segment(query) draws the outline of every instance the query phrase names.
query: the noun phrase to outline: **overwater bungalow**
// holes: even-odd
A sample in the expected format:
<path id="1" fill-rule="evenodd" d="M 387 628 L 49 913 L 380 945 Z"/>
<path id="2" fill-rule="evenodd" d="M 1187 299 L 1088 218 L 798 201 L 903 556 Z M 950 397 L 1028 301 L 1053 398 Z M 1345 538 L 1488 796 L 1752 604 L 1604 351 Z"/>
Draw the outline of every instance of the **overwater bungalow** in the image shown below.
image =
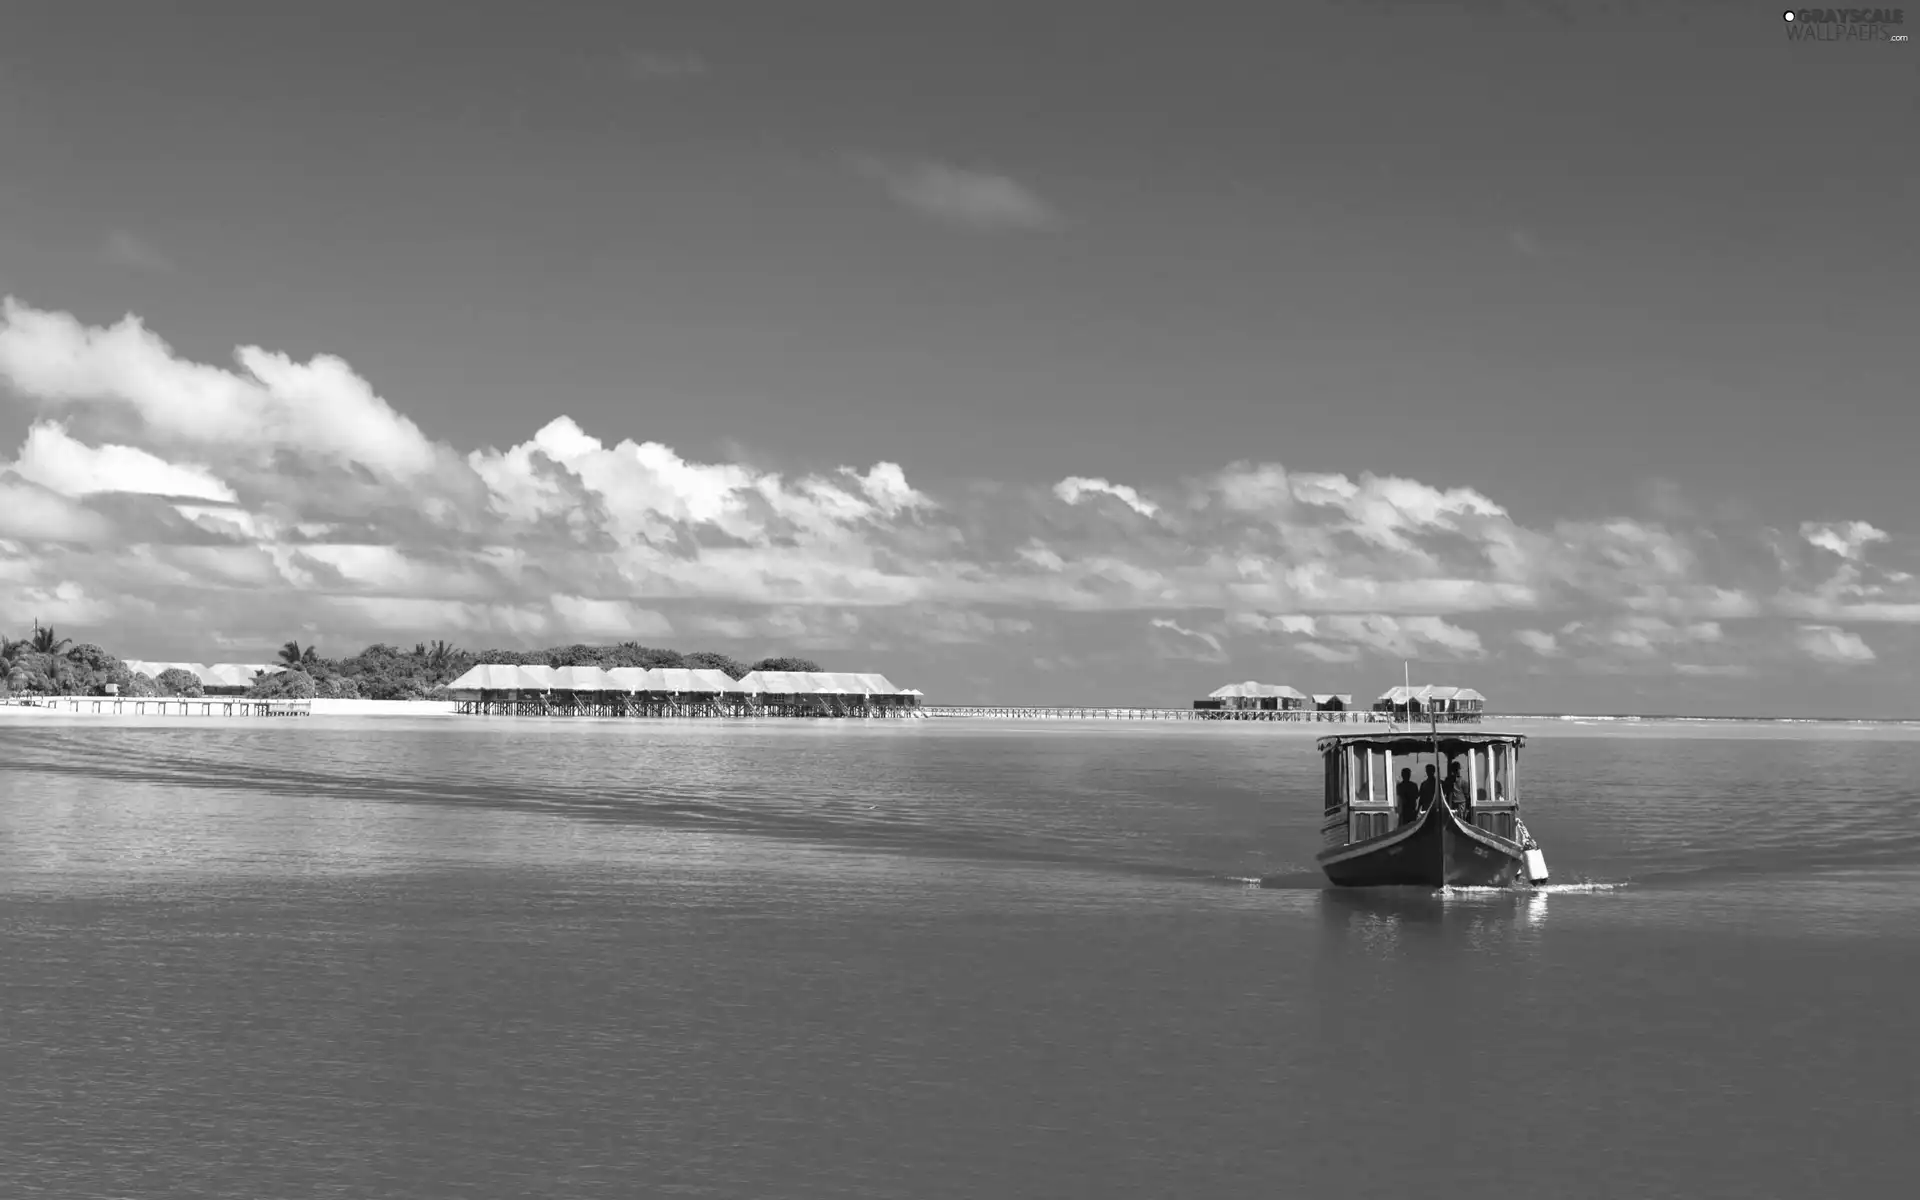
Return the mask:
<path id="1" fill-rule="evenodd" d="M 1424 685 L 1416 687 L 1400 686 L 1389 689 L 1378 697 L 1373 706 L 1374 711 L 1390 714 L 1395 721 L 1437 721 L 1441 723 L 1476 722 L 1482 719 L 1485 711 L 1486 697 L 1474 689 L 1436 685 Z"/>
<path id="2" fill-rule="evenodd" d="M 737 682 L 753 693 L 755 706 L 763 715 L 832 717 L 837 716 L 910 716 L 918 707 L 922 694 L 913 689 L 900 689 L 879 673 L 754 671 Z"/>
<path id="3" fill-rule="evenodd" d="M 916 716 L 922 692 L 896 687 L 882 675 L 869 673 L 795 672 L 753 672 L 739 680 L 713 669 L 560 667 L 481 664 L 447 685 L 462 713 L 482 715 L 563 715 L 684 717 L 803 716 Z"/>
<path id="4" fill-rule="evenodd" d="M 1353 709 L 1353 696 L 1349 694 L 1315 694 L 1311 697 L 1314 710 L 1320 712 L 1345 712 Z"/>
<path id="5" fill-rule="evenodd" d="M 1289 686 L 1265 684 L 1250 680 L 1240 683 L 1229 684 L 1216 689 L 1206 698 L 1194 702 L 1195 711 L 1283 711 L 1302 710 L 1308 707 L 1308 696 Z"/>

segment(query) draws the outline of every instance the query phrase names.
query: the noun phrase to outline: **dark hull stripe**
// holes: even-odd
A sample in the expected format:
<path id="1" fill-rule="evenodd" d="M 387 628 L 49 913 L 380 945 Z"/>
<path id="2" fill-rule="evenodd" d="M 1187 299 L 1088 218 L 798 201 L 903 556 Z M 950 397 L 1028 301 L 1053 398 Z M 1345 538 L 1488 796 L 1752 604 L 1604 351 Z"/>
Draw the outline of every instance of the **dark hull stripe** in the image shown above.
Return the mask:
<path id="1" fill-rule="evenodd" d="M 1341 886 L 1510 886 L 1524 874 L 1524 849 L 1463 821 L 1443 803 L 1436 803 L 1412 824 L 1366 841 L 1324 851 L 1316 858 L 1332 883 Z"/>

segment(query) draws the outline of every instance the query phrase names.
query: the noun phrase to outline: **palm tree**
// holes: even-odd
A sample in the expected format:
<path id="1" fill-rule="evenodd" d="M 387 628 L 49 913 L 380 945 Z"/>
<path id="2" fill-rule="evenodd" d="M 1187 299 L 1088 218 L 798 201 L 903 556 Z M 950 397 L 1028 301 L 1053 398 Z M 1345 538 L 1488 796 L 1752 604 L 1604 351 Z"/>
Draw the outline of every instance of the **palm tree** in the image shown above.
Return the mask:
<path id="1" fill-rule="evenodd" d="M 297 640 L 286 642 L 279 650 L 278 657 L 289 668 L 298 666 L 308 660 L 308 656 L 312 654 L 311 647 L 304 651 Z"/>
<path id="2" fill-rule="evenodd" d="M 457 648 L 445 640 L 436 640 L 427 650 L 426 656 L 430 665 L 436 670 L 444 668 L 458 652 Z"/>
<path id="3" fill-rule="evenodd" d="M 56 655 L 73 642 L 71 638 L 57 638 L 53 626 L 41 627 L 36 620 L 29 647 L 36 653 L 48 655 Z"/>
<path id="4" fill-rule="evenodd" d="M 0 637 L 0 688 L 11 690 L 24 681 L 23 673 L 27 665 L 26 660 L 30 650 L 30 642 L 25 639 L 12 639 Z"/>

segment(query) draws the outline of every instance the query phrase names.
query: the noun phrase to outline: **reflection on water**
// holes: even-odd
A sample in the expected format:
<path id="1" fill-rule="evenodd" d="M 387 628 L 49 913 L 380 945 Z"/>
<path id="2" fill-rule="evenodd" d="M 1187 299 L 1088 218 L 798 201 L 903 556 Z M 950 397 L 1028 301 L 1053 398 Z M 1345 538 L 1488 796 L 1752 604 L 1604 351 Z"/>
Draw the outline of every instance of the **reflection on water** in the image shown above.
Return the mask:
<path id="1" fill-rule="evenodd" d="M 1184 730 L 957 729 L 926 723 L 855 727 L 318 722 L 251 725 L 0 728 L 0 951 L 8 965 L 0 1195 L 99 1196 L 1224 1196 L 1244 1193 L 1469 1196 L 1519 1188 L 1598 1195 L 1898 1195 L 1917 1165 L 1906 1131 L 1920 1055 L 1899 1030 L 1920 972 L 1920 750 L 1915 744 L 1535 738 L 1527 767 L 1529 823 L 1549 851 L 1558 881 L 1536 891 L 1331 890 L 1315 868 L 1320 766 L 1306 741 Z"/>

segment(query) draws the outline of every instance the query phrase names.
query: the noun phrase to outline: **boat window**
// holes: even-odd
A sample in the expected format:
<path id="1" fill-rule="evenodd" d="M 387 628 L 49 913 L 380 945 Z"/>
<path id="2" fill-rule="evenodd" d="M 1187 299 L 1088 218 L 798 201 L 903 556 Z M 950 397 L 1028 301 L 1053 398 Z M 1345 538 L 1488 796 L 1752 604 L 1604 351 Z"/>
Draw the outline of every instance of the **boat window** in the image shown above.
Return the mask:
<path id="1" fill-rule="evenodd" d="M 1325 768 L 1325 779 L 1324 796 L 1325 812 L 1330 814 L 1339 811 L 1342 806 L 1342 799 L 1339 778 L 1339 756 L 1333 752 L 1328 752 L 1323 757 Z"/>
<path id="2" fill-rule="evenodd" d="M 1512 811 L 1496 811 L 1478 812 L 1474 814 L 1474 825 L 1488 832 L 1511 841 L 1517 840 L 1516 831 L 1516 817 Z"/>
<path id="3" fill-rule="evenodd" d="M 1358 842 L 1388 832 L 1392 814 L 1388 812 L 1354 812 L 1351 817 L 1350 840 Z"/>

